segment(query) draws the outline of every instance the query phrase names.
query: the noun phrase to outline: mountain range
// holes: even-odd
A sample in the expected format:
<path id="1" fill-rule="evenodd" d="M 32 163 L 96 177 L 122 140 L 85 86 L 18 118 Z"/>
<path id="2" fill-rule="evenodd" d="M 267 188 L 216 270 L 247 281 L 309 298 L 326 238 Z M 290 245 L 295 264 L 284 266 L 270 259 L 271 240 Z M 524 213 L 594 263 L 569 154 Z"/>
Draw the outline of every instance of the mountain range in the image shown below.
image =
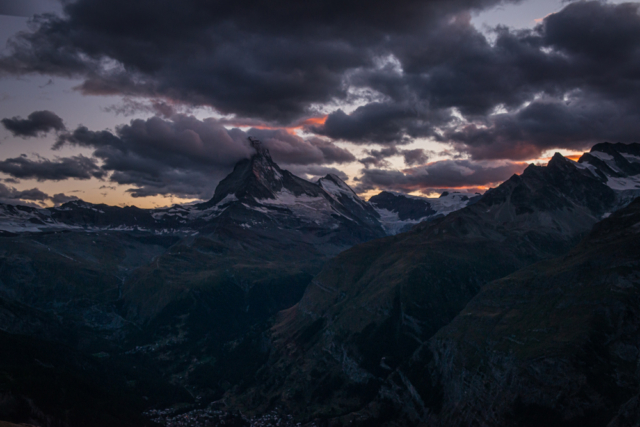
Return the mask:
<path id="1" fill-rule="evenodd" d="M 606 425 L 619 426 L 636 416 L 639 380 L 634 370 L 640 353 L 640 337 L 636 328 L 639 242 L 635 228 L 640 192 L 640 144 L 598 144 L 576 162 L 557 154 L 545 166 L 533 165 L 483 195 L 451 191 L 434 200 L 384 191 L 365 202 L 335 174 L 311 183 L 280 168 L 258 140 L 250 141 L 256 154 L 239 162 L 207 202 L 149 210 L 72 201 L 50 209 L 0 204 L 0 348 L 18 348 L 26 356 L 17 360 L 11 351 L 0 352 L 0 420 L 38 425 L 144 425 L 143 410 L 169 408 L 203 408 L 210 401 L 245 414 L 237 422 L 275 410 L 300 422 L 375 425 Z"/>
<path id="2" fill-rule="evenodd" d="M 259 141 L 251 139 L 251 143 L 256 152 L 252 157 L 238 162 L 232 173 L 220 182 L 212 198 L 207 202 L 185 206 L 177 205 L 169 208 L 147 209 L 90 204 L 79 200 L 68 202 L 58 207 L 42 209 L 31 207 L 0 204 L 0 230 L 7 232 L 30 232 L 71 230 L 80 231 L 137 231 L 168 235 L 191 235 L 208 233 L 221 227 L 251 229 L 259 233 L 289 231 L 296 235 L 288 237 L 310 243 L 324 253 L 334 255 L 355 244 L 396 233 L 421 221 L 445 215 L 478 199 L 479 194 L 447 193 L 438 199 L 429 199 L 385 192 L 373 197 L 369 203 L 361 200 L 353 190 L 336 175 L 330 174 L 314 182 L 304 180 L 279 167 Z"/>

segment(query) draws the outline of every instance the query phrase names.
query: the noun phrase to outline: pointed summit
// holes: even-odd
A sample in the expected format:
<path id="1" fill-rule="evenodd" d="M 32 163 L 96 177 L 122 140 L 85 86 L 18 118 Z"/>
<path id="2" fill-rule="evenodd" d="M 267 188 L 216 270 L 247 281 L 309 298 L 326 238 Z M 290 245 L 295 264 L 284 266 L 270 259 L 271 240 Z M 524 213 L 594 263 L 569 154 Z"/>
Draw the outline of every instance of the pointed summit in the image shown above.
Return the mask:
<path id="1" fill-rule="evenodd" d="M 575 163 L 565 157 L 560 153 L 556 152 L 552 158 L 548 163 L 547 167 L 551 169 L 556 169 L 563 172 L 573 171 L 575 168 Z"/>
<path id="2" fill-rule="evenodd" d="M 269 151 L 260 140 L 256 139 L 252 137 L 248 137 L 251 147 L 255 149 L 257 153 L 253 156 L 258 156 L 267 158 L 271 160 L 270 152 Z"/>
<path id="3" fill-rule="evenodd" d="M 228 221 L 239 223 L 244 227 L 250 227 L 267 222 L 277 224 L 278 230 L 287 229 L 291 230 L 296 229 L 305 230 L 303 234 L 319 232 L 319 238 L 329 245 L 327 250 L 341 250 L 348 247 L 341 242 L 360 242 L 385 235 L 379 220 L 379 216 L 369 204 L 359 198 L 355 192 L 336 175 L 328 175 L 315 183 L 308 181 L 280 168 L 272 159 L 268 150 L 259 140 L 249 137 L 249 141 L 255 152 L 252 156 L 237 163 L 231 173 L 219 183 L 211 200 L 196 207 L 200 211 L 212 208 L 216 215 L 224 214 Z"/>
<path id="4" fill-rule="evenodd" d="M 234 196 L 236 199 L 248 201 L 263 199 L 275 199 L 274 193 L 282 189 L 282 185 L 283 176 L 286 172 L 280 169 L 278 165 L 273 161 L 267 148 L 257 139 L 250 137 L 248 139 L 252 147 L 256 150 L 256 154 L 252 155 L 250 159 L 243 159 L 235 165 L 233 172 L 221 181 L 215 191 L 213 198 L 205 204 L 207 206 L 216 204 L 228 197 Z"/>

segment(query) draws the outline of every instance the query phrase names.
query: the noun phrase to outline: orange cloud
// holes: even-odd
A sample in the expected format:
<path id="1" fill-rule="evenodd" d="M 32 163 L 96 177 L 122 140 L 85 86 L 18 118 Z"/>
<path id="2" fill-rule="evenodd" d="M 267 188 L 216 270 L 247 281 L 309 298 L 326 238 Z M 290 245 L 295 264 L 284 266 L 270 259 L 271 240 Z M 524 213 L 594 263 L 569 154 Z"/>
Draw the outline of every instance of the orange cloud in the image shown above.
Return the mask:
<path id="1" fill-rule="evenodd" d="M 324 115 L 326 116 L 319 117 L 315 117 L 309 118 L 304 120 L 299 127 L 306 126 L 315 126 L 324 125 L 327 119 L 328 115 Z"/>
<path id="2" fill-rule="evenodd" d="M 250 124 L 242 122 L 235 122 L 231 120 L 225 123 L 231 126 L 240 127 L 249 127 L 257 129 L 270 130 L 276 130 L 281 129 L 285 131 L 290 134 L 295 134 L 296 131 L 303 129 L 310 126 L 316 126 L 323 125 L 326 121 L 328 116 L 326 115 L 324 116 L 307 118 L 294 124 L 293 126 L 283 127 L 275 126 L 271 126 L 263 124 Z"/>
<path id="3" fill-rule="evenodd" d="M 294 126 L 284 128 L 287 132 L 292 134 L 296 132 L 295 131 L 303 129 L 310 126 L 315 126 L 324 125 L 327 119 L 328 115 L 324 115 L 326 116 L 308 118 Z"/>
<path id="4" fill-rule="evenodd" d="M 534 22 L 538 24 L 542 23 L 546 18 L 554 14 L 555 13 L 550 13 L 541 18 L 538 18 L 534 19 Z"/>

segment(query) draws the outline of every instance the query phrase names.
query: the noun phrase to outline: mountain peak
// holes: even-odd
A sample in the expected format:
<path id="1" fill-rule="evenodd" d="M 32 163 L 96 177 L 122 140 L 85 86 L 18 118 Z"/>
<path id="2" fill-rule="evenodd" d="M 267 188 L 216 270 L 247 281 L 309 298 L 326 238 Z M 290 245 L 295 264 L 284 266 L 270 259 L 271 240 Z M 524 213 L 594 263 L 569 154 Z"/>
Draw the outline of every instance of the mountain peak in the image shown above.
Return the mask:
<path id="1" fill-rule="evenodd" d="M 575 163 L 565 157 L 561 153 L 556 152 L 549 162 L 547 166 L 551 170 L 555 169 L 566 172 L 575 169 Z"/>
<path id="2" fill-rule="evenodd" d="M 208 207 L 216 204 L 228 196 L 233 196 L 241 200 L 246 200 L 275 199 L 274 193 L 278 192 L 282 187 L 283 176 L 286 172 L 280 169 L 277 164 L 273 161 L 267 148 L 257 139 L 250 137 L 248 139 L 252 147 L 257 151 L 250 159 L 243 159 L 236 164 L 233 171 L 219 183 L 211 200 L 201 205 L 203 207 Z"/>
<path id="3" fill-rule="evenodd" d="M 564 164 L 569 162 L 570 161 L 561 154 L 562 153 L 556 152 L 551 159 L 549 163 L 549 164 L 556 163 Z"/>
<path id="4" fill-rule="evenodd" d="M 357 197 L 356 193 L 338 176 L 330 173 L 325 176 L 317 181 L 317 184 L 330 194 L 337 197 L 340 197 L 340 194 L 344 194 L 350 197 Z"/>
<path id="5" fill-rule="evenodd" d="M 248 137 L 251 147 L 255 149 L 257 153 L 253 156 L 265 157 L 271 160 L 270 152 L 269 151 L 260 140 L 257 139 L 252 137 Z"/>
<path id="6" fill-rule="evenodd" d="M 322 179 L 326 179 L 331 180 L 336 183 L 344 183 L 344 181 L 339 177 L 335 174 L 329 173 Z"/>

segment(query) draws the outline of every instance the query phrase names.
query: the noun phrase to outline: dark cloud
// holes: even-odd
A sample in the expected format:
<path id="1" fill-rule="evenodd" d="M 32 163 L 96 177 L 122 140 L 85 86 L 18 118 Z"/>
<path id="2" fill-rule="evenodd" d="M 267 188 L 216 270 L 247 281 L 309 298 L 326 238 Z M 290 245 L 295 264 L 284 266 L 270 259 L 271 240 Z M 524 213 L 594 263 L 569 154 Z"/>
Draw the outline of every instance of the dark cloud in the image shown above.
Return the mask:
<path id="1" fill-rule="evenodd" d="M 284 129 L 260 129 L 252 128 L 246 133 L 255 137 L 262 141 L 269 150 L 273 158 L 276 162 L 284 165 L 299 164 L 312 164 L 345 163 L 351 162 L 356 160 L 353 154 L 349 151 L 336 145 L 332 142 L 315 137 L 309 138 L 303 138 Z"/>
<path id="2" fill-rule="evenodd" d="M 232 168 L 236 162 L 251 155 L 252 150 L 246 141 L 245 134 L 240 130 L 228 131 L 214 119 L 199 120 L 190 116 L 176 115 L 170 121 L 155 116 L 147 120 L 136 119 L 125 125 L 119 126 L 114 133 L 107 131 L 92 131 L 82 126 L 72 132 L 61 135 L 54 148 L 58 148 L 66 144 L 93 149 L 93 155 L 103 162 L 101 169 L 112 172 L 110 180 L 118 184 L 135 186 L 130 192 L 135 197 L 171 194 L 179 196 L 206 198 L 210 197 L 217 184 Z"/>
<path id="3" fill-rule="evenodd" d="M 80 88 L 84 93 L 137 95 L 177 99 L 188 103 L 213 106 L 221 112 L 287 122 L 307 113 L 311 105 L 345 98 L 348 92 L 344 84 L 345 74 L 351 70 L 373 67 L 378 56 L 387 50 L 390 37 L 394 39 L 414 34 L 423 28 L 460 11 L 480 9 L 502 3 L 498 0 L 410 0 L 363 2 L 359 0 L 331 0 L 300 3 L 294 0 L 217 2 L 189 0 L 178 3 L 168 0 L 78 0 L 66 4 L 64 16 L 44 15 L 33 19 L 34 30 L 14 37 L 9 44 L 9 54 L 1 60 L 0 67 L 5 73 L 20 74 L 34 73 L 84 78 Z"/>
<path id="4" fill-rule="evenodd" d="M 434 124 L 443 124 L 445 114 L 440 114 L 434 122 L 434 115 L 414 106 L 402 105 L 394 103 L 381 103 L 375 102 L 358 108 L 350 114 L 346 114 L 340 109 L 330 114 L 323 126 L 310 127 L 315 132 L 336 139 L 359 143 L 400 144 L 409 143 L 413 138 L 433 136 Z"/>
<path id="5" fill-rule="evenodd" d="M 494 159 L 507 158 L 515 160 L 536 159 L 544 151 L 560 147 L 578 150 L 586 150 L 602 140 L 633 142 L 639 139 L 640 131 L 638 124 L 640 117 L 634 107 L 624 102 L 605 101 L 601 99 L 590 99 L 578 93 L 575 98 L 571 97 L 562 102 L 551 99 L 538 100 L 513 113 L 499 114 L 491 117 L 480 125 L 474 123 L 446 131 L 444 136 L 460 150 L 471 154 L 474 159 Z"/>
<path id="6" fill-rule="evenodd" d="M 65 130 L 65 126 L 61 118 L 51 111 L 43 110 L 45 111 L 36 111 L 30 114 L 27 119 L 22 119 L 18 117 L 8 118 L 1 119 L 2 125 L 15 136 L 25 137 L 35 137 L 39 135 L 42 135 L 54 130 L 59 131 Z"/>
<path id="7" fill-rule="evenodd" d="M 427 152 L 423 149 L 413 149 L 411 150 L 402 150 L 402 156 L 404 157 L 404 161 L 407 166 L 414 166 L 427 163 L 429 159 Z"/>
<path id="8" fill-rule="evenodd" d="M 355 142 L 399 143 L 418 136 L 431 136 L 440 142 L 454 143 L 457 149 L 472 154 L 474 158 L 531 158 L 550 148 L 583 148 L 605 139 L 627 142 L 637 140 L 640 129 L 640 19 L 638 3 L 614 4 L 593 1 L 571 3 L 559 12 L 549 16 L 533 30 L 514 30 L 503 27 L 495 28 L 493 43 L 471 25 L 468 15 L 460 14 L 454 19 L 425 28 L 420 39 L 411 35 L 391 40 L 389 48 L 398 64 L 359 70 L 351 75 L 349 82 L 356 86 L 373 88 L 390 100 L 366 105 L 349 114 L 338 111 L 329 116 L 324 126 L 313 128 L 318 133 Z M 388 106 L 417 105 L 414 117 L 402 116 L 400 108 Z"/>
<path id="9" fill-rule="evenodd" d="M 181 105 L 172 105 L 171 103 L 161 100 L 153 99 L 147 102 L 137 100 L 129 98 L 125 98 L 120 104 L 112 105 L 104 108 L 104 111 L 113 113 L 127 117 L 140 113 L 149 113 L 160 116 L 165 118 L 169 118 L 174 115 L 178 114 L 178 110 L 185 112 L 182 110 L 189 110 Z"/>
<path id="10" fill-rule="evenodd" d="M 412 149 L 408 150 L 398 149 L 395 145 L 377 150 L 367 150 L 368 157 L 357 160 L 367 168 L 374 166 L 378 168 L 387 167 L 391 165 L 387 158 L 394 156 L 402 156 L 404 159 L 405 165 L 410 166 L 427 163 L 429 157 L 427 151 L 423 149 Z"/>
<path id="11" fill-rule="evenodd" d="M 72 132 L 61 135 L 53 148 L 71 145 L 93 149 L 93 155 L 102 161 L 102 170 L 112 172 L 109 179 L 118 184 L 135 186 L 130 192 L 135 198 L 156 195 L 173 195 L 185 197 L 210 198 L 218 182 L 228 174 L 239 160 L 250 157 L 254 152 L 247 142 L 248 134 L 260 138 L 270 151 L 274 160 L 286 167 L 290 165 L 318 165 L 349 162 L 355 160 L 350 152 L 330 142 L 314 137 L 305 139 L 281 129 L 251 129 L 248 133 L 236 128 L 228 130 L 215 118 L 200 120 L 192 116 L 174 115 L 169 120 L 155 117 L 145 120 L 137 119 L 118 127 L 114 133 L 107 131 L 92 131 L 82 126 Z"/>
<path id="12" fill-rule="evenodd" d="M 46 202 L 51 201 L 57 206 L 72 200 L 78 200 L 77 196 L 68 196 L 62 193 L 60 193 L 50 196 L 37 188 L 35 188 L 24 190 L 18 190 L 13 187 L 9 187 L 0 183 L 0 203 L 3 203 L 17 205 L 23 205 L 35 207 L 41 207 L 46 206 Z"/>
<path id="13" fill-rule="evenodd" d="M 14 198 L 23 200 L 34 201 L 42 201 L 46 200 L 50 197 L 45 193 L 36 188 L 20 191 L 16 191 L 12 188 L 9 194 L 14 196 Z"/>
<path id="14" fill-rule="evenodd" d="M 31 206 L 40 206 L 34 203 L 42 203 L 49 199 L 49 196 L 45 193 L 36 188 L 21 191 L 16 189 L 13 187 L 9 187 L 1 183 L 0 184 L 0 203 L 15 204 L 19 204 Z"/>
<path id="15" fill-rule="evenodd" d="M 23 156 L 0 161 L 0 172 L 11 176 L 15 178 L 26 179 L 35 179 L 39 181 L 50 180 L 57 181 L 69 179 L 78 179 L 82 180 L 94 178 L 103 179 L 107 173 L 98 166 L 95 159 L 88 158 L 81 155 L 64 158 L 59 158 L 54 160 L 44 159 L 31 160 Z"/>
<path id="16" fill-rule="evenodd" d="M 375 167 L 380 168 L 387 168 L 391 166 L 390 162 L 384 158 L 377 158 L 373 156 L 370 156 L 357 160 L 365 166 L 365 168 Z"/>
<path id="17" fill-rule="evenodd" d="M 428 193 L 437 188 L 456 188 L 483 187 L 497 184 L 504 181 L 514 174 L 520 173 L 526 168 L 527 164 L 502 161 L 498 162 L 462 160 L 446 160 L 432 163 L 426 166 L 418 167 L 402 171 L 375 169 L 365 169 L 362 176 L 357 179 L 359 183 L 357 187 L 358 193 L 373 189 L 381 189 L 407 192 L 420 191 Z"/>
<path id="18" fill-rule="evenodd" d="M 78 197 L 74 196 L 68 196 L 62 193 L 57 193 L 59 194 L 55 194 L 50 198 L 54 205 L 58 206 L 73 200 L 79 200 Z"/>
<path id="19" fill-rule="evenodd" d="M 518 30 L 497 26 L 490 38 L 471 24 L 472 11 L 506 2 L 497 0 L 409 0 L 368 2 L 327 0 L 323 2 L 259 1 L 219 2 L 152 0 L 75 0 L 67 3 L 63 17 L 45 15 L 33 19 L 32 30 L 14 36 L 0 62 L 1 72 L 19 75 L 34 73 L 84 79 L 79 90 L 93 94 L 116 94 L 149 100 L 126 108 L 145 108 L 166 118 L 133 123 L 108 133 L 77 129 L 66 142 L 93 147 L 117 182 L 135 185 L 135 194 L 198 194 L 212 191 L 211 184 L 246 147 L 242 130 L 223 130 L 221 125 L 235 121 L 264 139 L 278 161 L 292 165 L 317 165 L 352 161 L 350 153 L 327 139 L 399 148 L 417 138 L 433 138 L 474 159 L 526 159 L 551 148 L 581 149 L 601 139 L 631 142 L 640 136 L 640 16 L 638 3 L 613 4 L 597 1 L 571 2 L 532 29 Z M 176 114 L 178 104 L 207 105 L 233 118 L 218 121 L 186 124 L 186 115 Z M 326 120 L 303 126 L 325 139 L 298 138 L 274 126 L 304 123 L 305 118 L 318 117 L 321 110 L 329 113 Z M 220 141 L 235 140 L 235 150 L 222 141 L 219 153 L 198 146 L 195 136 L 205 131 L 218 132 Z M 372 154 L 360 161 L 371 168 L 385 166 L 388 156 Z M 420 152 L 393 154 L 403 156 L 408 166 L 425 162 Z M 143 133 L 164 128 L 157 143 Z M 201 190 L 186 189 L 190 181 Z"/>
<path id="20" fill-rule="evenodd" d="M 389 146 L 391 147 L 384 148 L 380 150 L 367 150 L 366 153 L 369 156 L 358 160 L 361 163 L 367 168 L 373 166 L 379 168 L 388 167 L 391 165 L 387 158 L 401 154 L 399 149 L 395 146 Z"/>

